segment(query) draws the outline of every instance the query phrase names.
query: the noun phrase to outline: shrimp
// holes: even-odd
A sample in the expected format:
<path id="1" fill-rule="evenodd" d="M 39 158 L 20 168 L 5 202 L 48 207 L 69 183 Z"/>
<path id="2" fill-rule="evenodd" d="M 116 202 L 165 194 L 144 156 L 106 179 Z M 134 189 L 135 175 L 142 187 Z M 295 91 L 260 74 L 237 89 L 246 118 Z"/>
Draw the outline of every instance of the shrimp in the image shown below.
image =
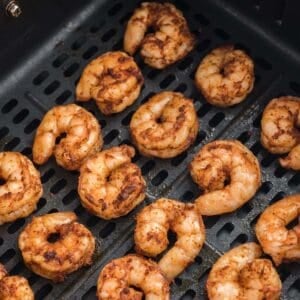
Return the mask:
<path id="1" fill-rule="evenodd" d="M 168 247 L 168 239 L 167 234 L 169 229 L 175 232 L 177 236 L 177 240 L 175 244 L 160 260 L 158 264 L 165 276 L 171 281 L 178 275 L 191 263 L 192 263 L 202 248 L 205 238 L 205 230 L 201 215 L 196 210 L 193 204 L 186 204 L 171 199 L 161 198 L 143 209 L 137 216 L 137 222 L 134 236 L 137 252 L 145 255 L 154 257 L 163 252 Z"/>
<path id="2" fill-rule="evenodd" d="M 300 216 L 300 194 L 296 194 L 283 198 L 283 199 L 268 207 L 266 209 L 259 218 L 255 228 L 255 232 L 264 252 L 271 256 L 276 265 L 278 265 L 286 261 L 296 261 L 300 262 L 300 226 L 299 224 L 289 231 L 286 226 L 295 219 Z"/>
<path id="3" fill-rule="evenodd" d="M 270 260 L 260 258 L 262 254 L 261 248 L 255 243 L 246 243 L 232 249 L 219 258 L 210 271 L 206 285 L 209 299 L 214 300 L 272 300 L 279 299 L 282 286 L 279 276 L 277 273 Z"/>
<path id="4" fill-rule="evenodd" d="M 143 2 L 140 7 L 135 10 L 127 25 L 124 38 L 124 47 L 125 51 L 132 55 L 141 47 L 141 55 L 144 59 L 145 63 L 157 69 L 162 69 L 172 64 L 186 56 L 195 46 L 195 37 L 190 31 L 183 15 L 173 4 L 167 3 Z M 145 36 L 146 32 L 150 27 L 154 29 L 155 33 L 150 33 Z"/>
<path id="5" fill-rule="evenodd" d="M 80 175 L 79 179 L 78 192 L 80 196 L 82 205 L 90 212 L 95 215 L 104 219 L 110 219 L 119 217 L 127 214 L 136 206 L 144 200 L 145 196 L 145 181 L 142 176 L 140 168 L 135 164 L 131 163 L 131 159 L 135 154 L 134 148 L 126 145 L 118 146 L 103 151 L 88 159 L 82 166 L 80 170 Z"/>
<path id="6" fill-rule="evenodd" d="M 253 89 L 255 77 L 254 76 L 254 65 L 252 59 L 243 51 L 234 49 L 234 46 L 230 45 L 226 45 L 215 49 L 204 58 L 200 64 L 196 72 L 195 77 L 196 86 L 208 102 L 215 106 L 226 107 L 241 103 Z"/>
<path id="7" fill-rule="evenodd" d="M 6 181 L 4 184 L 0 186 L 0 225 L 7 222 L 15 221 L 16 219 L 23 218 L 31 214 L 36 208 L 39 200 L 43 192 L 43 189 L 39 172 L 28 158 L 20 153 L 16 152 L 0 152 L 0 178 Z"/>
<path id="8" fill-rule="evenodd" d="M 259 163 L 257 159 L 252 152 L 237 140 L 218 140 L 205 145 L 194 158 L 190 165 L 190 170 L 193 180 L 204 190 L 204 194 L 197 198 L 195 203 L 201 214 L 209 216 L 232 212 L 237 209 L 251 199 L 255 194 L 261 184 L 261 173 Z"/>
<path id="9" fill-rule="evenodd" d="M 69 105 L 56 106 L 47 112 L 37 130 L 33 146 L 33 158 L 34 162 L 40 165 L 45 163 L 54 152 L 57 163 L 61 166 L 68 170 L 78 170 L 81 165 L 86 158 L 101 149 L 103 142 L 101 134 L 101 129 L 96 118 L 90 113 L 81 107 L 74 104 L 67 104 Z M 63 137 L 57 145 L 57 138 L 66 133 L 66 137 Z"/>
<path id="10" fill-rule="evenodd" d="M 195 141 L 199 128 L 199 124 L 194 106 L 192 100 L 185 98 L 183 94 L 172 92 L 162 92 L 151 97 L 149 101 L 143 105 L 139 107 L 132 117 L 130 124 L 131 135 L 134 143 L 142 154 L 146 156 L 151 156 L 163 158 L 172 158 L 182 153 Z"/>
<path id="11" fill-rule="evenodd" d="M 276 154 L 282 154 L 289 153 L 287 157 L 279 159 L 281 166 L 287 168 L 300 171 L 300 98 L 289 96 L 284 97 L 276 98 L 271 101 L 264 110 L 261 122 L 261 143 L 269 152 Z"/>
<path id="12" fill-rule="evenodd" d="M 140 300 L 144 299 L 149 300 L 169 300 L 169 285 L 168 281 L 164 276 L 156 263 L 137 255 L 129 255 L 113 260 L 104 267 L 99 276 L 97 286 L 97 298 L 103 300 L 107 299 L 112 300 L 120 300 L 118 299 L 129 300 L 131 299 Z M 135 287 L 141 290 L 133 289 Z M 142 297 L 144 293 L 145 298 Z"/>
<path id="13" fill-rule="evenodd" d="M 108 52 L 95 59 L 86 66 L 78 83 L 76 89 L 76 97 L 78 101 L 87 101 L 93 98 L 101 112 L 106 115 L 109 115 L 120 112 L 132 105 L 139 95 L 144 82 L 142 74 L 140 70 L 132 57 L 123 52 L 118 51 L 116 52 Z"/>
<path id="14" fill-rule="evenodd" d="M 32 218 L 33 219 L 20 234 L 18 242 L 24 261 L 27 267 L 37 274 L 43 277 L 51 280 L 55 282 L 59 282 L 64 280 L 66 275 L 71 273 L 84 266 L 92 264 L 92 258 L 95 248 L 95 240 L 91 232 L 83 225 L 76 221 L 77 217 L 73 212 L 59 212 Z"/>

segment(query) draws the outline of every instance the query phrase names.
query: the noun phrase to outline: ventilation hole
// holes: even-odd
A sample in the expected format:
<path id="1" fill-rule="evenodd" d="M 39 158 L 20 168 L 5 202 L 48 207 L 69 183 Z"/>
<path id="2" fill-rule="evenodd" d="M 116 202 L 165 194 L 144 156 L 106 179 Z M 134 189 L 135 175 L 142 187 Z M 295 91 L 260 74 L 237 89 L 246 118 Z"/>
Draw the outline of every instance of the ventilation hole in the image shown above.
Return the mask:
<path id="1" fill-rule="evenodd" d="M 10 274 L 11 275 L 17 275 L 24 272 L 25 269 L 26 271 L 26 269 L 25 265 L 21 262 L 19 262 L 11 269 Z"/>
<path id="2" fill-rule="evenodd" d="M 237 212 L 237 217 L 241 219 L 242 219 L 249 214 L 249 213 L 252 209 L 252 207 L 251 203 L 248 202 L 244 204 Z"/>
<path id="3" fill-rule="evenodd" d="M 8 262 L 15 256 L 16 252 L 14 249 L 8 249 L 0 258 L 0 260 L 2 264 L 6 264 Z"/>
<path id="4" fill-rule="evenodd" d="M 246 234 L 242 234 L 238 235 L 230 244 L 231 249 L 232 248 L 244 243 L 246 243 L 248 240 L 248 238 Z"/>
<path id="5" fill-rule="evenodd" d="M 184 83 L 182 83 L 178 85 L 176 89 L 175 87 L 175 91 L 177 92 L 184 93 L 187 89 L 187 85 Z"/>
<path id="6" fill-rule="evenodd" d="M 206 40 L 201 41 L 197 46 L 196 48 L 198 52 L 200 52 L 204 51 L 209 48 L 209 47 L 211 43 L 212 42 L 208 39 L 204 39 Z"/>
<path id="7" fill-rule="evenodd" d="M 144 175 L 144 176 L 150 172 L 155 166 L 155 161 L 151 160 L 148 161 L 141 167 L 142 175 Z"/>
<path id="8" fill-rule="evenodd" d="M 6 127 L 2 127 L 0 130 L 0 140 L 4 138 L 9 132 L 9 129 Z"/>
<path id="9" fill-rule="evenodd" d="M 110 40 L 116 33 L 117 32 L 116 29 L 113 28 L 109 30 L 102 36 L 101 40 L 104 42 L 106 42 Z"/>
<path id="10" fill-rule="evenodd" d="M 261 214 L 257 215 L 250 223 L 251 228 L 252 227 L 256 225 L 254 224 L 256 224 L 258 219 L 259 219 L 260 215 Z"/>
<path id="11" fill-rule="evenodd" d="M 276 158 L 276 156 L 272 154 L 269 153 L 261 162 L 261 165 L 264 167 L 268 167 L 273 163 Z"/>
<path id="12" fill-rule="evenodd" d="M 75 190 L 71 190 L 62 200 L 62 201 L 65 205 L 69 205 L 72 202 L 77 198 L 77 191 Z"/>
<path id="13" fill-rule="evenodd" d="M 45 88 L 44 92 L 46 95 L 50 95 L 51 94 L 56 90 L 59 88 L 60 84 L 60 82 L 56 80 L 54 81 L 49 85 Z"/>
<path id="14" fill-rule="evenodd" d="M 181 154 L 180 155 L 175 157 L 171 160 L 171 164 L 174 166 L 177 166 L 181 164 L 187 156 L 187 152 L 185 152 Z"/>
<path id="15" fill-rule="evenodd" d="M 57 97 L 55 101 L 57 105 L 58 103 L 59 105 L 62 104 L 67 101 L 67 100 L 72 94 L 72 92 L 68 90 L 65 90 L 62 94 Z"/>
<path id="16" fill-rule="evenodd" d="M 152 185 L 157 186 L 159 186 L 168 176 L 168 172 L 165 170 L 163 170 L 159 172 L 151 181 Z"/>
<path id="17" fill-rule="evenodd" d="M 52 210 L 51 208 L 48 212 L 48 214 L 50 214 L 58 212 L 58 209 L 54 208 Z"/>
<path id="18" fill-rule="evenodd" d="M 263 69 L 267 71 L 272 70 L 272 65 L 267 61 L 263 58 L 259 58 L 255 59 L 256 64 L 260 66 Z"/>
<path id="19" fill-rule="evenodd" d="M 214 32 L 220 39 L 224 40 L 228 40 L 230 37 L 230 35 L 226 32 L 223 30 L 219 28 L 216 28 L 214 31 Z"/>
<path id="20" fill-rule="evenodd" d="M 54 176 L 55 172 L 55 170 L 51 168 L 52 169 L 47 170 L 43 175 L 41 178 L 42 183 L 46 183 L 47 182 Z"/>
<path id="21" fill-rule="evenodd" d="M 101 220 L 97 217 L 94 216 L 90 217 L 87 221 L 87 226 L 89 227 L 93 227 Z"/>
<path id="22" fill-rule="evenodd" d="M 33 84 L 36 85 L 40 85 L 49 77 L 49 73 L 48 71 L 44 71 L 42 72 L 33 79 Z"/>
<path id="23" fill-rule="evenodd" d="M 82 297 L 81 300 L 89 300 L 95 298 L 96 293 L 97 289 L 96 286 L 92 286 Z"/>
<path id="24" fill-rule="evenodd" d="M 4 241 L 3 240 L 0 236 L 0 247 L 2 245 Z"/>
<path id="25" fill-rule="evenodd" d="M 233 230 L 234 229 L 234 225 L 231 223 L 226 223 L 217 233 L 216 235 L 219 240 L 227 240 L 229 238 L 230 234 Z"/>
<path id="26" fill-rule="evenodd" d="M 261 192 L 265 194 L 266 194 L 271 190 L 273 186 L 272 182 L 268 181 L 267 181 L 263 183 L 260 189 Z"/>
<path id="27" fill-rule="evenodd" d="M 87 40 L 86 36 L 82 36 L 76 40 L 72 45 L 72 47 L 71 45 L 72 50 L 77 50 L 81 48 L 85 43 Z"/>
<path id="28" fill-rule="evenodd" d="M 195 145 L 199 145 L 206 137 L 206 133 L 204 131 L 200 131 L 197 136 L 195 141 Z"/>
<path id="29" fill-rule="evenodd" d="M 269 204 L 270 205 L 282 199 L 286 196 L 285 192 L 281 191 L 277 193 L 272 199 Z"/>
<path id="30" fill-rule="evenodd" d="M 252 134 L 250 131 L 243 131 L 245 132 L 241 133 L 237 139 L 242 143 L 245 144 L 250 138 Z"/>
<path id="31" fill-rule="evenodd" d="M 79 216 L 87 212 L 85 210 L 80 204 L 78 207 L 74 209 L 74 212 Z"/>
<path id="32" fill-rule="evenodd" d="M 217 127 L 224 119 L 225 118 L 225 114 L 222 112 L 218 112 L 218 113 L 214 115 L 214 116 L 209 122 L 209 126 L 213 128 Z"/>
<path id="33" fill-rule="evenodd" d="M 57 57 L 53 62 L 53 64 L 52 62 L 53 67 L 57 68 L 61 66 L 69 57 L 69 55 L 65 53 L 63 53 Z"/>
<path id="34" fill-rule="evenodd" d="M 174 281 L 177 286 L 181 286 L 182 284 L 182 280 L 179 278 L 175 278 L 175 280 Z"/>
<path id="35" fill-rule="evenodd" d="M 195 259 L 195 262 L 199 265 L 201 265 L 203 261 L 203 259 L 199 256 L 198 255 Z"/>
<path id="36" fill-rule="evenodd" d="M 194 16 L 195 18 L 201 25 L 206 26 L 210 24 L 209 20 L 204 16 L 201 14 L 195 14 Z"/>
<path id="37" fill-rule="evenodd" d="M 123 5 L 120 1 L 119 3 L 116 3 L 112 8 L 108 10 L 108 14 L 109 16 L 113 16 L 117 14 L 123 7 Z"/>
<path id="38" fill-rule="evenodd" d="M 290 187 L 296 187 L 300 186 L 300 173 L 295 174 L 289 181 L 288 184 Z"/>
<path id="39" fill-rule="evenodd" d="M 10 112 L 17 106 L 18 102 L 16 99 L 12 99 L 9 101 L 3 106 L 1 111 L 5 114 Z"/>
<path id="40" fill-rule="evenodd" d="M 194 193 L 190 191 L 186 191 L 180 198 L 181 199 L 184 201 L 188 201 L 187 202 L 192 200 L 193 198 L 194 200 Z"/>
<path id="41" fill-rule="evenodd" d="M 39 202 L 37 204 L 37 211 L 39 211 L 41 209 L 45 206 L 47 202 L 45 198 L 40 198 Z"/>
<path id="42" fill-rule="evenodd" d="M 102 129 L 107 125 L 106 121 L 104 120 L 98 120 L 98 122 L 99 122 Z"/>
<path id="43" fill-rule="evenodd" d="M 298 94 L 300 93 L 300 83 L 294 82 L 290 82 L 289 85 L 292 90 Z"/>
<path id="44" fill-rule="evenodd" d="M 274 175 L 278 178 L 280 178 L 284 176 L 288 171 L 288 170 L 280 166 L 278 167 L 277 167 L 274 173 Z"/>
<path id="45" fill-rule="evenodd" d="M 154 79 L 161 73 L 160 71 L 156 69 L 153 69 L 148 72 L 147 77 L 150 79 Z"/>
<path id="46" fill-rule="evenodd" d="M 25 223 L 25 219 L 21 218 L 23 219 L 19 219 L 14 222 L 7 228 L 7 232 L 10 234 L 13 234 L 21 228 Z"/>
<path id="47" fill-rule="evenodd" d="M 64 72 L 64 76 L 66 77 L 70 77 L 71 76 L 78 70 L 79 66 L 79 64 L 78 63 L 74 63 L 68 67 Z"/>
<path id="48" fill-rule="evenodd" d="M 88 59 L 92 57 L 98 50 L 98 47 L 96 46 L 92 46 L 86 50 L 83 54 L 82 56 L 84 59 Z"/>
<path id="49" fill-rule="evenodd" d="M 114 129 L 115 130 L 111 130 L 104 138 L 104 142 L 105 144 L 109 144 L 118 136 L 119 132 L 118 130 Z"/>
<path id="50" fill-rule="evenodd" d="M 288 299 L 293 299 L 297 300 L 295 299 L 300 299 L 300 279 L 297 279 L 290 287 L 288 290 Z"/>
<path id="51" fill-rule="evenodd" d="M 4 150 L 7 151 L 13 150 L 20 142 L 20 138 L 15 137 L 4 146 Z"/>
<path id="52" fill-rule="evenodd" d="M 197 113 L 200 118 L 203 117 L 209 112 L 212 107 L 213 106 L 207 103 L 204 103 L 199 109 Z"/>
<path id="53" fill-rule="evenodd" d="M 29 110 L 27 109 L 22 109 L 19 113 L 15 115 L 13 119 L 13 123 L 18 124 L 22 122 L 28 115 L 29 114 Z"/>
<path id="54" fill-rule="evenodd" d="M 168 75 L 165 79 L 160 82 L 160 88 L 163 89 L 167 88 L 176 78 L 173 74 L 169 74 L 171 75 Z"/>
<path id="55" fill-rule="evenodd" d="M 132 111 L 128 113 L 125 118 L 124 117 L 122 121 L 121 121 L 124 126 L 128 126 L 131 120 L 132 116 L 134 113 L 134 111 Z"/>
<path id="56" fill-rule="evenodd" d="M 32 148 L 31 147 L 28 147 L 24 148 L 21 152 L 22 154 L 28 156 L 32 154 Z"/>
<path id="57" fill-rule="evenodd" d="M 281 265 L 277 267 L 277 270 L 279 274 L 281 281 L 283 282 L 289 277 L 291 273 L 288 268 L 289 268 L 289 267 L 285 265 Z"/>
<path id="58" fill-rule="evenodd" d="M 251 146 L 250 150 L 252 151 L 254 155 L 257 155 L 260 151 L 262 148 L 261 144 L 259 143 L 261 142 L 256 142 L 255 144 Z"/>
<path id="59" fill-rule="evenodd" d="M 28 278 L 29 285 L 31 286 L 37 282 L 40 278 L 38 275 L 33 274 L 33 275 Z"/>
<path id="60" fill-rule="evenodd" d="M 193 62 L 193 57 L 189 56 L 187 57 L 181 61 L 178 65 L 178 69 L 180 70 L 184 70 L 191 66 Z"/>
<path id="61" fill-rule="evenodd" d="M 35 298 L 38 299 L 45 299 L 47 295 L 49 295 L 53 288 L 53 286 L 51 284 L 47 284 L 43 286 L 35 293 Z"/>
<path id="62" fill-rule="evenodd" d="M 194 291 L 190 289 L 186 291 L 184 295 L 180 297 L 180 300 L 189 300 L 194 299 L 196 295 L 195 291 Z"/>
<path id="63" fill-rule="evenodd" d="M 213 216 L 211 217 L 203 217 L 204 225 L 205 223 L 205 228 L 211 229 L 209 228 L 211 228 L 217 223 L 220 218 L 219 216 Z"/>
<path id="64" fill-rule="evenodd" d="M 61 179 L 58 181 L 51 187 L 50 192 L 54 194 L 56 194 L 60 191 L 67 185 L 67 181 L 65 179 Z"/>
<path id="65" fill-rule="evenodd" d="M 101 229 L 100 233 L 99 231 L 99 236 L 104 239 L 105 238 L 111 234 L 115 229 L 116 228 L 116 224 L 113 222 L 109 222 L 103 229 Z"/>
<path id="66" fill-rule="evenodd" d="M 27 134 L 29 134 L 33 132 L 39 125 L 40 124 L 40 120 L 39 119 L 35 119 L 33 120 L 24 128 L 24 132 Z"/>

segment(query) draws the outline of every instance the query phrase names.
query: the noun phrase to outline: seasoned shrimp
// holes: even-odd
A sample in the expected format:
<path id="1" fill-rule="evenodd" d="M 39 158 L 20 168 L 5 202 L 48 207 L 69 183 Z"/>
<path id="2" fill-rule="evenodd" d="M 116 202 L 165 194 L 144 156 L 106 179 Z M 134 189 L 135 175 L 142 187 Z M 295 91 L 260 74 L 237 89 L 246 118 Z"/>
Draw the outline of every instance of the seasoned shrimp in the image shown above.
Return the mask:
<path id="1" fill-rule="evenodd" d="M 261 248 L 255 243 L 247 243 L 232 249 L 219 258 L 212 268 L 209 274 L 206 286 L 207 286 L 208 298 L 211 300 L 274 300 L 279 299 L 282 286 L 279 276 L 277 273 L 270 260 L 258 258 L 262 255 Z"/>
<path id="2" fill-rule="evenodd" d="M 131 163 L 131 159 L 135 154 L 134 148 L 126 145 L 117 147 L 113 147 L 98 153 L 94 156 L 88 159 L 81 167 L 79 180 L 78 191 L 83 206 L 90 212 L 95 215 L 104 219 L 110 219 L 119 217 L 127 214 L 136 206 L 144 200 L 145 196 L 145 182 L 141 174 L 140 168 L 135 164 Z"/>
<path id="3" fill-rule="evenodd" d="M 186 56 L 194 47 L 195 43 L 195 37 L 191 34 L 186 21 L 182 13 L 171 3 L 167 3 L 143 2 L 140 7 L 135 10 L 127 25 L 124 38 L 124 47 L 125 51 L 132 55 L 141 47 L 141 55 L 147 64 L 158 69 L 162 69 Z M 156 32 L 145 35 L 149 28 L 153 28 Z"/>
<path id="4" fill-rule="evenodd" d="M 84 160 L 89 156 L 101 149 L 103 142 L 101 134 L 101 129 L 96 118 L 90 113 L 81 107 L 74 104 L 67 104 L 69 105 L 57 106 L 47 112 L 37 130 L 33 146 L 33 159 L 36 164 L 44 164 L 50 157 L 54 153 L 57 163 L 61 166 L 68 170 L 75 170 L 79 169 Z M 66 133 L 66 137 L 62 138 L 58 144 L 56 144 L 57 138 Z"/>
<path id="5" fill-rule="evenodd" d="M 229 45 L 227 46 L 223 46 L 215 49 L 204 58 L 196 71 L 195 78 L 196 85 L 207 101 L 213 105 L 224 107 L 231 106 L 242 102 L 253 89 L 255 77 L 254 76 L 254 64 L 250 57 L 243 50 L 236 50 L 233 46 Z"/>
<path id="6" fill-rule="evenodd" d="M 257 237 L 262 247 L 264 252 L 271 256 L 277 266 L 278 265 L 286 261 L 296 261 L 300 262 L 300 226 L 299 224 L 289 231 L 286 226 L 295 219 L 300 216 L 300 194 L 290 196 L 286 197 L 272 205 L 266 208 L 258 220 L 255 229 Z"/>
<path id="7" fill-rule="evenodd" d="M 196 210 L 193 204 L 188 204 L 165 198 L 161 198 L 143 209 L 137 216 L 137 223 L 134 237 L 136 246 L 136 250 L 142 254 L 153 257 L 158 255 L 164 251 L 168 245 L 168 239 L 167 234 L 169 229 L 173 231 L 177 234 L 177 240 L 175 244 L 159 261 L 159 265 L 164 275 L 171 281 L 178 275 L 191 263 L 192 263 L 202 248 L 205 238 L 205 230 L 201 215 Z"/>
<path id="8" fill-rule="evenodd" d="M 218 140 L 205 145 L 194 158 L 190 165 L 190 170 L 192 178 L 203 190 L 204 194 L 197 198 L 195 203 L 201 214 L 206 215 L 216 215 L 231 212 L 237 209 L 253 197 L 261 184 L 261 175 L 259 163 L 257 159 L 252 152 L 237 140 Z"/>
<path id="9" fill-rule="evenodd" d="M 129 106 L 132 105 L 139 95 L 144 81 L 140 70 L 132 57 L 123 52 L 118 51 L 116 52 L 108 52 L 91 61 L 84 70 L 76 88 L 76 96 L 78 101 L 89 101 L 91 98 L 95 100 L 98 107 L 103 114 L 108 115 L 120 112 Z"/>
<path id="10" fill-rule="evenodd" d="M 129 255 L 113 260 L 104 267 L 99 276 L 97 286 L 97 296 L 99 300 L 120 300 L 118 299 L 127 300 L 140 300 L 144 299 L 149 300 L 169 300 L 169 285 L 168 281 L 164 276 L 156 263 L 152 261 L 136 255 Z M 141 290 L 141 291 L 134 289 L 135 287 Z M 145 298 L 142 297 L 144 293 Z"/>
<path id="11" fill-rule="evenodd" d="M 31 214 L 36 208 L 39 200 L 43 192 L 43 188 L 42 186 L 39 172 L 28 158 L 20 153 L 16 152 L 2 152 L 0 155 L 0 178 L 6 181 L 5 184 L 0 186 L 0 225 L 7 222 L 15 221 L 16 219 L 23 218 Z"/>
<path id="12" fill-rule="evenodd" d="M 95 248 L 95 239 L 89 230 L 83 225 L 76 222 L 77 216 L 72 212 L 59 212 L 36 217 L 31 221 L 19 236 L 19 246 L 26 266 L 39 275 L 55 282 L 59 282 L 64 280 L 65 276 L 84 266 L 92 264 L 92 258 Z"/>
<path id="13" fill-rule="evenodd" d="M 134 114 L 131 120 L 130 125 L 131 134 L 133 141 L 141 153 L 146 156 L 151 156 L 163 158 L 169 158 L 174 157 L 185 151 L 195 140 L 199 129 L 199 124 L 194 106 L 192 100 L 186 98 L 181 93 L 169 92 L 162 92 L 151 97 L 149 101 L 140 107 Z"/>
<path id="14" fill-rule="evenodd" d="M 300 170 L 300 98 L 287 96 L 274 99 L 268 104 L 264 111 L 261 122 L 261 141 L 263 146 L 272 153 L 277 154 L 282 154 L 289 153 L 288 156 L 279 160 L 280 164 L 284 167 L 296 170 Z"/>

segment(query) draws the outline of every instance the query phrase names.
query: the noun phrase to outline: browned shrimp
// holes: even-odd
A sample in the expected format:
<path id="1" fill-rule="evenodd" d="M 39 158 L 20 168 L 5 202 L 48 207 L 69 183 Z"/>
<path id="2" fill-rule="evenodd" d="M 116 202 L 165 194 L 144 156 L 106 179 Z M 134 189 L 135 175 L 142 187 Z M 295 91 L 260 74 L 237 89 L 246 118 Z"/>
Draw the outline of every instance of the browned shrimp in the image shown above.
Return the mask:
<path id="1" fill-rule="evenodd" d="M 134 143 L 142 154 L 146 156 L 151 156 L 163 158 L 169 158 L 174 157 L 185 151 L 195 140 L 199 129 L 199 124 L 194 106 L 192 100 L 185 98 L 183 94 L 172 92 L 162 92 L 151 97 L 149 101 L 141 106 L 134 114 L 131 120 L 130 126 L 131 134 Z"/>
<path id="2" fill-rule="evenodd" d="M 135 10 L 127 25 L 124 38 L 124 47 L 125 51 L 132 55 L 141 47 L 141 56 L 144 57 L 145 62 L 151 66 L 158 69 L 162 69 L 186 56 L 194 47 L 195 43 L 195 37 L 191 34 L 186 21 L 183 15 L 173 4 L 169 3 L 143 2 L 140 7 Z M 145 35 L 149 28 L 153 28 L 156 32 Z"/>
<path id="3" fill-rule="evenodd" d="M 43 188 L 42 186 L 39 172 L 28 158 L 20 153 L 16 152 L 2 152 L 0 155 L 0 178 L 5 180 L 5 184 L 0 186 L 0 225 L 7 222 L 11 222 L 19 218 L 23 218 L 31 214 L 36 208 L 38 202 L 43 192 Z"/>
<path id="4" fill-rule="evenodd" d="M 286 226 L 296 218 L 300 217 L 300 194 L 296 194 L 287 197 L 266 208 L 258 220 L 255 229 L 257 237 L 262 247 L 264 252 L 271 256 L 277 266 L 278 265 L 286 261 L 296 261 L 300 262 L 300 226 L 299 224 L 289 231 Z"/>
<path id="5" fill-rule="evenodd" d="M 79 169 L 84 160 L 89 156 L 101 149 L 103 143 L 101 133 L 101 129 L 96 118 L 86 110 L 79 106 L 74 104 L 67 104 L 69 105 L 57 106 L 47 112 L 37 130 L 33 146 L 33 159 L 36 164 L 44 164 L 50 157 L 54 153 L 57 163 L 66 169 L 71 170 L 75 170 Z M 62 138 L 58 144 L 56 144 L 56 139 L 62 135 L 66 133 L 66 137 Z"/>
<path id="6" fill-rule="evenodd" d="M 118 51 L 116 52 L 108 52 L 91 61 L 84 70 L 76 89 L 76 96 L 78 101 L 87 101 L 91 99 L 95 100 L 98 107 L 103 114 L 108 115 L 120 112 L 132 104 L 139 96 L 144 80 L 141 72 L 134 60 L 134 59 L 123 52 Z"/>
<path id="7" fill-rule="evenodd" d="M 190 170 L 193 180 L 204 190 L 204 194 L 196 199 L 196 205 L 202 215 L 216 215 L 231 212 L 235 210 L 251 199 L 255 194 L 261 184 L 261 175 L 259 163 L 257 159 L 252 152 L 237 140 L 217 140 L 204 146 L 194 158 L 190 165 Z"/>
<path id="8" fill-rule="evenodd" d="M 127 256 L 113 260 L 104 267 L 99 276 L 97 286 L 97 296 L 99 300 L 143 300 L 141 299 L 150 300 L 169 300 L 169 283 L 162 273 L 158 265 L 152 261 L 136 255 L 127 255 Z M 133 288 L 135 287 L 141 290 L 141 292 Z"/>
<path id="9" fill-rule="evenodd" d="M 168 245 L 168 239 L 167 234 L 169 229 L 175 232 L 177 236 L 177 240 L 175 244 L 159 261 L 159 265 L 164 275 L 171 281 L 178 275 L 191 263 L 192 263 L 202 248 L 205 238 L 205 230 L 201 215 L 196 210 L 193 204 L 187 204 L 166 198 L 162 198 L 145 207 L 137 216 L 137 222 L 134 237 L 137 251 L 148 256 L 155 257 L 164 251 Z"/>
<path id="10" fill-rule="evenodd" d="M 261 122 L 261 141 L 263 146 L 272 153 L 277 154 L 282 154 L 289 153 L 288 156 L 279 160 L 281 165 L 286 168 L 290 168 L 296 170 L 300 170 L 300 98 L 290 96 L 286 96 L 274 99 L 268 104 L 264 111 Z"/>
<path id="11" fill-rule="evenodd" d="M 77 216 L 72 212 L 59 212 L 36 217 L 31 221 L 19 236 L 19 246 L 25 263 L 27 267 L 40 276 L 47 278 L 56 282 L 63 281 L 67 275 L 84 266 L 92 264 L 92 258 L 95 248 L 95 240 L 91 232 L 83 225 L 76 222 Z"/>
<path id="12" fill-rule="evenodd" d="M 215 106 L 225 107 L 237 104 L 244 100 L 248 94 L 252 91 L 255 79 L 254 74 L 254 66 L 250 57 L 243 50 L 236 50 L 233 46 L 229 45 L 227 46 L 223 46 L 215 49 L 203 59 L 196 72 L 195 79 L 196 85 L 208 102 Z"/>

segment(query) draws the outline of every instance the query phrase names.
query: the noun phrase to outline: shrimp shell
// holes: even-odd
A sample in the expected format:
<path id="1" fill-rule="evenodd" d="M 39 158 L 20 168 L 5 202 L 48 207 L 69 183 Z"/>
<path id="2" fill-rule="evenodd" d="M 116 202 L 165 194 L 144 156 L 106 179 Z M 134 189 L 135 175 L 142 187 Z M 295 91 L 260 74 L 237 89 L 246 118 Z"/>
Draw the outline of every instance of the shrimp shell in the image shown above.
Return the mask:
<path id="1" fill-rule="evenodd" d="M 16 152 L 2 152 L 0 155 L 0 177 L 6 181 L 3 185 L 0 186 L 0 226 L 4 223 L 15 221 L 17 219 L 26 217 L 34 211 L 43 192 L 43 189 L 39 172 L 28 158 L 20 153 Z"/>
<path id="2" fill-rule="evenodd" d="M 237 209 L 251 199 L 255 194 L 261 184 L 261 173 L 259 163 L 257 159 L 252 152 L 237 140 L 217 140 L 205 145 L 196 155 L 190 165 L 190 170 L 193 180 L 204 190 L 204 194 L 197 198 L 195 203 L 201 214 L 209 216 L 232 212 Z M 226 181 L 230 181 L 227 186 Z"/>
<path id="3" fill-rule="evenodd" d="M 175 245 L 159 260 L 159 265 L 164 275 L 171 281 L 178 275 L 191 263 L 192 263 L 202 248 L 205 238 L 205 230 L 201 215 L 196 210 L 193 204 L 186 204 L 171 199 L 161 198 L 146 207 L 138 213 L 136 220 L 137 222 L 135 230 L 134 238 L 136 246 L 136 251 L 142 254 L 153 257 L 158 255 L 166 249 L 169 244 L 167 234 L 170 229 L 176 233 L 177 239 Z"/>
<path id="4" fill-rule="evenodd" d="M 99 300 L 120 300 L 118 299 L 127 300 L 140 300 L 144 299 L 149 300 L 169 300 L 169 285 L 168 281 L 164 276 L 156 263 L 152 261 L 136 255 L 127 255 L 127 256 L 113 260 L 103 268 L 99 276 L 97 286 L 97 296 Z M 134 286 L 142 290 L 142 292 L 138 291 L 130 286 Z M 145 298 L 142 297 L 144 292 Z"/>
<path id="5" fill-rule="evenodd" d="M 148 102 L 139 107 L 132 117 L 130 124 L 131 135 L 134 143 L 142 154 L 146 156 L 151 156 L 163 158 L 171 158 L 176 156 L 183 152 L 195 141 L 199 128 L 199 124 L 194 106 L 192 100 L 185 98 L 183 94 L 172 92 L 162 92 L 150 98 Z"/>

